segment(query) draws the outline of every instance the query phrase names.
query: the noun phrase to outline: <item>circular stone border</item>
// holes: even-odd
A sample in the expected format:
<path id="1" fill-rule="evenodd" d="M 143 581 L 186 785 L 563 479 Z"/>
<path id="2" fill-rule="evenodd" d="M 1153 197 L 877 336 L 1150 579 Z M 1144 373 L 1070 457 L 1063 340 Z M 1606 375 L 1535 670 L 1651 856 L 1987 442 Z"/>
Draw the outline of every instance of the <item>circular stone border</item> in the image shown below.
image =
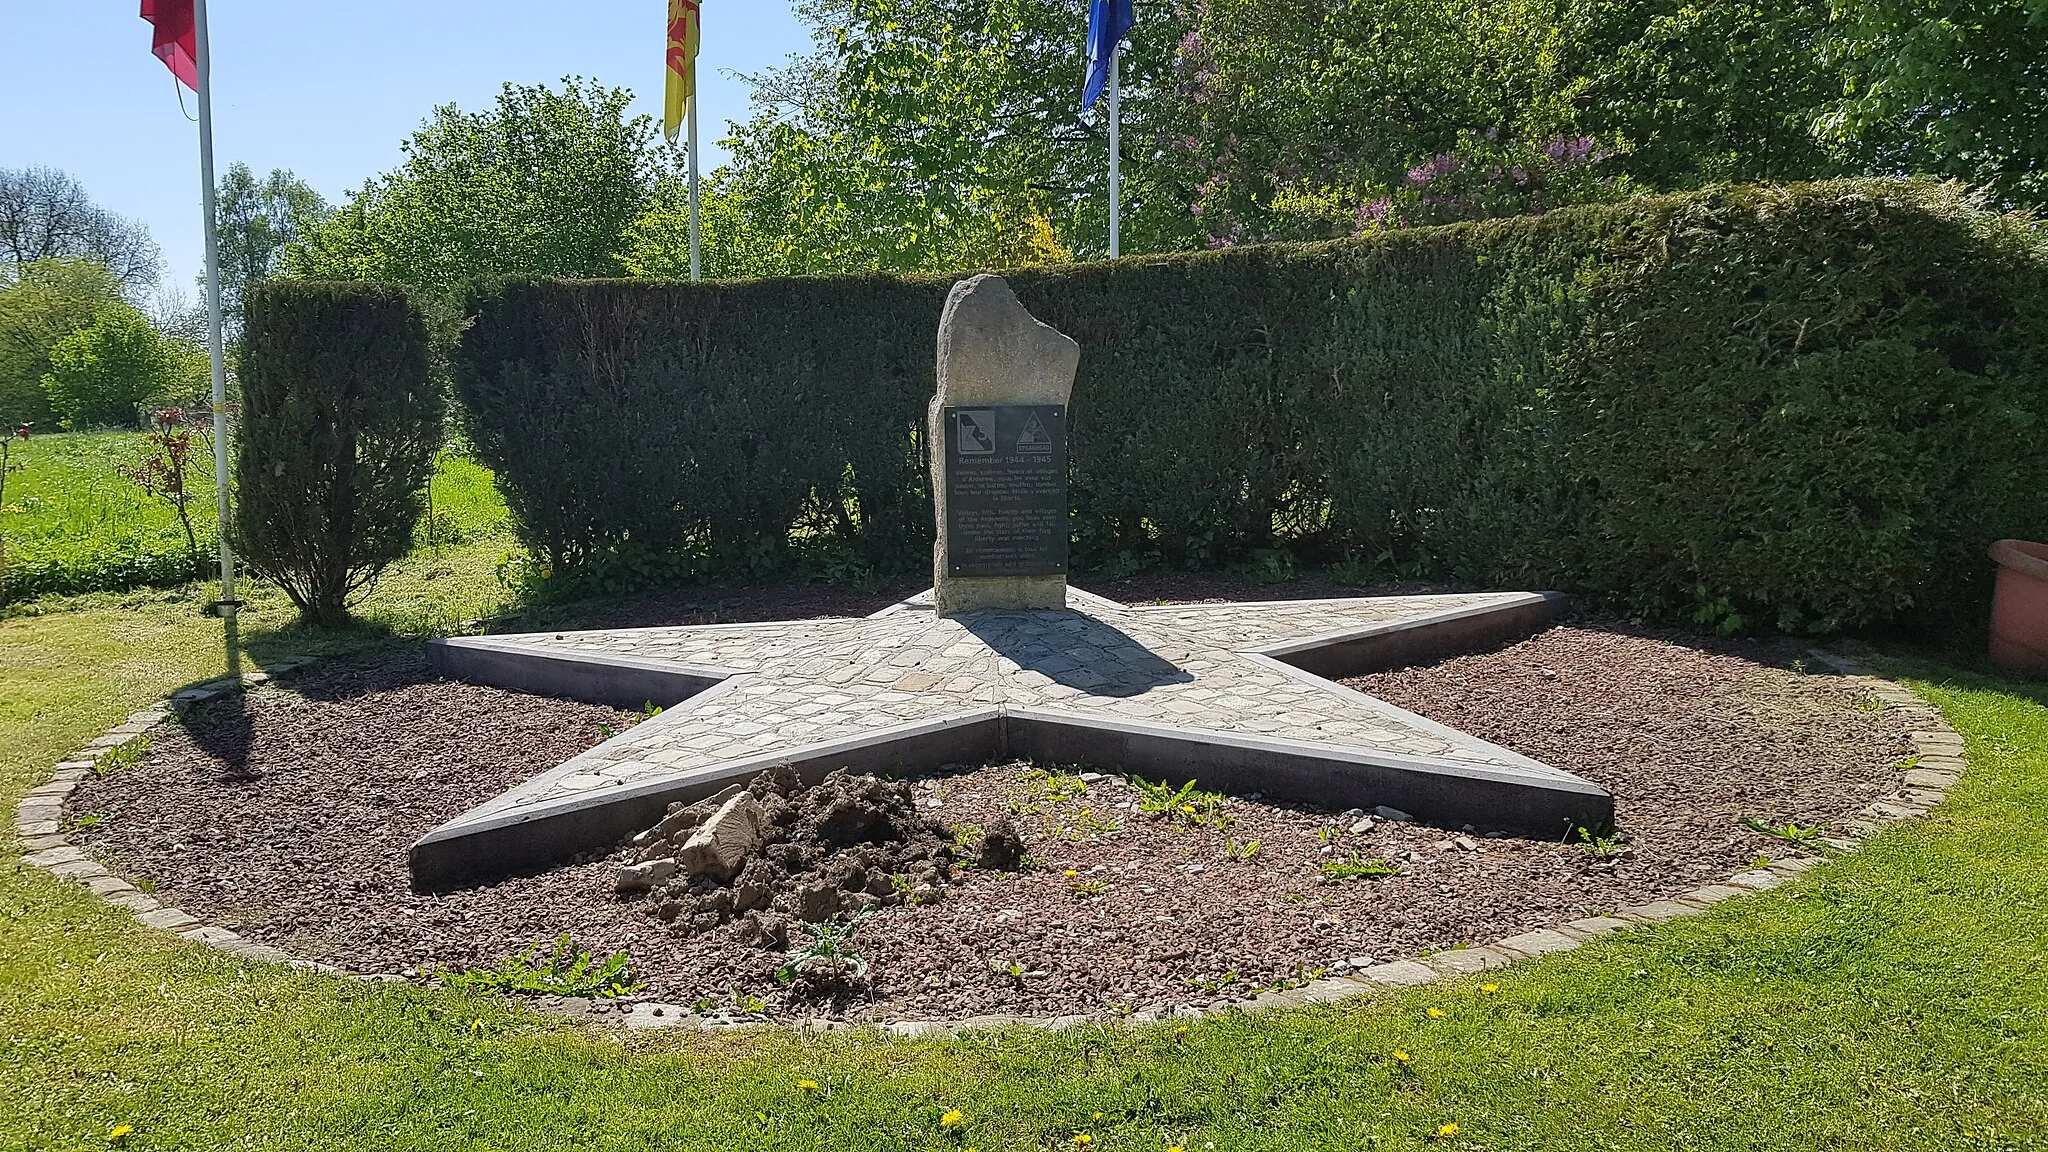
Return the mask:
<path id="1" fill-rule="evenodd" d="M 1096 1023 L 1146 1023 L 1330 1003 L 1376 992 L 1452 980 L 1538 956 L 1567 951 L 1611 933 L 1696 915 L 1734 896 L 1770 890 L 1812 869 L 1827 858 L 1807 853 L 1738 872 L 1726 880 L 1601 916 L 1580 918 L 1481 945 L 1400 960 L 1207 1009 L 1175 1008 L 1126 1016 L 1068 1015 L 1051 1017 L 979 1016 L 953 1020 L 904 1020 L 880 1024 L 820 1019 L 785 1021 L 699 1015 L 687 1006 L 640 1001 L 624 1012 L 607 1012 L 605 1002 L 551 996 L 534 1003 L 543 1011 L 622 1025 L 630 1029 L 788 1027 L 806 1031 L 875 1032 L 897 1037 L 948 1036 L 971 1030 L 1025 1026 L 1056 1030 Z M 62 829 L 63 803 L 104 758 L 195 705 L 256 686 L 311 661 L 295 658 L 273 662 L 269 669 L 194 686 L 133 714 L 56 767 L 50 779 L 24 796 L 15 815 L 25 863 L 84 885 L 107 902 L 129 911 L 146 927 L 169 931 L 232 956 L 369 982 L 389 981 L 298 957 L 202 921 L 135 888 L 69 843 Z M 1899 790 L 1869 805 L 1818 844 L 1844 855 L 1889 823 L 1923 818 L 1956 785 L 1967 766 L 1962 740 L 1936 709 L 1908 688 L 1876 676 L 1850 658 L 1819 648 L 1812 656 L 1920 726 L 1909 733 L 1914 751 Z"/>

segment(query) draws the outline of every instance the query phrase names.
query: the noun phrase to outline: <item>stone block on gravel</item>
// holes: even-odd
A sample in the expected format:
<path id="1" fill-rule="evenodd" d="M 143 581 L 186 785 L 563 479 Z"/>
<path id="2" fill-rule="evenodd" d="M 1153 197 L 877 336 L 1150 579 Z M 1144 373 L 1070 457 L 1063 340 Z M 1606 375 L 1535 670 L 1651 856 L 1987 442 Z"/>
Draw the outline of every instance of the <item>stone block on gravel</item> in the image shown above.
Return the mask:
<path id="1" fill-rule="evenodd" d="M 21 838 L 20 846 L 25 856 L 68 846 L 68 841 L 63 835 L 47 835 Z"/>
<path id="2" fill-rule="evenodd" d="M 62 831 L 60 823 L 55 819 L 22 820 L 17 818 L 17 833 L 24 838 L 34 837 L 59 836 Z"/>
<path id="3" fill-rule="evenodd" d="M 615 882 L 615 890 L 622 894 L 645 891 L 674 877 L 680 870 L 680 864 L 676 859 L 662 858 L 621 867 Z"/>
<path id="4" fill-rule="evenodd" d="M 83 880 L 89 877 L 105 875 L 105 869 L 96 862 L 88 860 L 75 860 L 55 865 L 47 868 L 53 875 L 67 879 Z"/>
<path id="5" fill-rule="evenodd" d="M 1612 917 L 1594 916 L 1571 921 L 1563 926 L 1563 930 L 1585 938 L 1591 938 L 1634 927 L 1629 922 Z"/>
<path id="6" fill-rule="evenodd" d="M 182 930 L 198 924 L 198 920 L 179 909 L 171 907 L 161 907 L 156 910 L 138 914 L 137 919 L 146 926 L 164 930 Z"/>
<path id="7" fill-rule="evenodd" d="M 85 877 L 86 886 L 95 894 L 104 898 L 134 890 L 129 882 L 119 877 L 111 875 Z"/>
<path id="8" fill-rule="evenodd" d="M 52 868 L 58 865 L 87 859 L 86 855 L 81 849 L 67 845 L 48 849 L 26 857 L 25 862 L 38 868 Z"/>
<path id="9" fill-rule="evenodd" d="M 1783 881 L 1778 875 L 1766 869 L 1757 869 L 1740 873 L 1730 878 L 1728 882 L 1731 886 L 1743 888 L 1753 891 L 1767 891 L 1780 885 Z"/>
<path id="10" fill-rule="evenodd" d="M 1332 977 L 1313 981 L 1294 991 L 1300 1002 L 1314 1004 L 1329 1004 L 1359 996 L 1373 990 L 1373 985 L 1363 980 L 1346 977 Z"/>
<path id="11" fill-rule="evenodd" d="M 222 949 L 245 942 L 237 933 L 215 926 L 201 926 L 178 932 L 179 936 L 184 939 Z"/>
<path id="12" fill-rule="evenodd" d="M 294 959 L 290 954 L 276 947 L 245 941 L 223 949 L 230 954 L 242 958 L 266 963 L 285 964 L 289 963 Z"/>
<path id="13" fill-rule="evenodd" d="M 1570 950 L 1578 947 L 1581 941 L 1565 933 L 1551 929 L 1542 929 L 1511 936 L 1498 942 L 1497 947 L 1531 957 Z"/>
<path id="14" fill-rule="evenodd" d="M 1724 884 L 1715 884 L 1705 886 L 1680 895 L 1679 900 L 1704 906 L 1711 906 L 1733 897 L 1743 895 L 1743 889 Z"/>
<path id="15" fill-rule="evenodd" d="M 142 892 L 133 890 L 110 894 L 106 898 L 109 903 L 126 909 L 139 915 L 162 909 L 163 905 L 152 896 Z"/>
<path id="16" fill-rule="evenodd" d="M 689 875 L 707 875 L 726 880 L 737 873 L 748 855 L 760 848 L 765 841 L 768 823 L 767 811 L 751 793 L 742 793 L 731 798 L 701 826 L 694 831 L 679 853 L 678 862 Z"/>
<path id="17" fill-rule="evenodd" d="M 1946 798 L 1944 791 L 1908 787 L 1903 796 L 1906 806 L 1915 806 L 1931 810 L 1943 802 Z"/>
<path id="18" fill-rule="evenodd" d="M 1907 770 L 1904 776 L 1904 782 L 1907 787 L 1946 792 L 1959 784 L 1960 776 L 1954 773 L 1934 770 L 1923 767 Z"/>
<path id="19" fill-rule="evenodd" d="M 1434 982 L 1438 977 L 1438 973 L 1423 964 L 1412 961 L 1397 961 L 1370 967 L 1355 974 L 1359 977 L 1377 984 L 1398 987 L 1420 986 Z"/>
<path id="20" fill-rule="evenodd" d="M 1653 923 L 1668 921 L 1699 914 L 1698 908 L 1672 900 L 1660 900 L 1620 910 L 1618 917 Z"/>
<path id="21" fill-rule="evenodd" d="M 1504 966 L 1513 962 L 1515 957 L 1491 947 L 1475 947 L 1442 951 L 1424 959 L 1422 963 L 1440 972 L 1452 975 L 1467 975 Z"/>

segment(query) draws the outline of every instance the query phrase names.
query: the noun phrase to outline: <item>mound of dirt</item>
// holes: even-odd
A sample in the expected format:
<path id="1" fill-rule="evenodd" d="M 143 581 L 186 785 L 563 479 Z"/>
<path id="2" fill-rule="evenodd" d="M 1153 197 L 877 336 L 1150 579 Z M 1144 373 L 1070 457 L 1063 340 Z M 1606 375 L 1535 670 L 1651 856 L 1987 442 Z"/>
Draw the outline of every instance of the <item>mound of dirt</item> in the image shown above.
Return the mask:
<path id="1" fill-rule="evenodd" d="M 767 948 L 787 947 L 791 922 L 819 923 L 873 909 L 939 901 L 956 868 L 951 830 L 920 815 L 910 784 L 836 770 L 815 786 L 807 786 L 787 767 L 766 771 L 743 790 L 735 788 L 692 805 L 673 805 L 660 823 L 634 840 L 637 862 L 621 872 L 620 889 L 630 898 L 640 889 L 655 916 L 685 936 L 736 922 L 740 939 Z"/>

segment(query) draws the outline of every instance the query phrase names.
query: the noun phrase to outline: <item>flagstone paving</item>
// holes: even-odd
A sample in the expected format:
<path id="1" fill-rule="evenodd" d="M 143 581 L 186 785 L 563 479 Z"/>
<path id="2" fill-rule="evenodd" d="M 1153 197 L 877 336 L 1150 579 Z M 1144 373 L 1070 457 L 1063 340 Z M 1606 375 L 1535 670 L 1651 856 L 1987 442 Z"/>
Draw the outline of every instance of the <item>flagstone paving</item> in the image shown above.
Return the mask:
<path id="1" fill-rule="evenodd" d="M 1464 773 L 1496 782 L 1606 794 L 1576 777 L 1284 663 L 1272 655 L 1336 644 L 1381 630 L 1531 608 L 1549 601 L 1533 593 L 1380 597 L 1313 601 L 1129 607 L 1074 589 L 1067 611 L 992 612 L 936 617 L 927 594 L 866 618 L 531 634 L 440 641 L 442 664 L 467 679 L 491 679 L 464 668 L 463 656 L 573 657 L 585 662 L 684 671 L 715 686 L 450 822 L 427 839 L 446 841 L 468 828 L 603 803 L 607 792 L 644 796 L 650 789 L 786 758 L 851 738 L 920 731 L 923 723 L 1016 715 L 1204 737 L 1262 739 L 1321 751 L 1385 753 L 1411 766 Z"/>

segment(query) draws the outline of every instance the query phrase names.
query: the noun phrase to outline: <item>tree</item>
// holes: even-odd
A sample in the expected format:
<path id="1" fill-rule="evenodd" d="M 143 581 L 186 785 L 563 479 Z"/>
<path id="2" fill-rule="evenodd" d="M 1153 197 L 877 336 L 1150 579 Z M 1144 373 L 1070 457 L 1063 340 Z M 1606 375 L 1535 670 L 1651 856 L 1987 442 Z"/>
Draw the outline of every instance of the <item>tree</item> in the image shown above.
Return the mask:
<path id="1" fill-rule="evenodd" d="M 1847 94 L 1826 109 L 1821 128 L 1874 167 L 1957 178 L 1983 185 L 2008 204 L 2038 206 L 2048 203 L 2048 0 L 1834 0 L 1834 32 L 1825 45 L 1847 76 Z"/>
<path id="2" fill-rule="evenodd" d="M 249 165 L 237 162 L 220 181 L 217 196 L 219 255 L 224 325 L 232 338 L 240 332 L 245 290 L 266 280 L 276 271 L 283 250 L 299 241 L 306 229 L 318 225 L 332 210 L 318 193 L 288 170 L 274 169 L 259 183 Z"/>
<path id="3" fill-rule="evenodd" d="M 48 260 L 90 260 L 108 268 L 130 291 L 142 291 L 155 283 L 160 269 L 159 251 L 142 225 L 95 206 L 81 184 L 66 173 L 52 168 L 0 169 L 0 275 L 12 275 L 5 268 Z"/>
<path id="4" fill-rule="evenodd" d="M 50 351 L 64 338 L 91 325 L 101 312 L 122 302 L 122 283 L 102 265 L 84 260 L 43 260 L 17 265 L 11 283 L 0 283 L 0 421 L 9 426 L 21 423 L 43 424 L 53 415 L 42 381 L 51 372 Z"/>
<path id="5" fill-rule="evenodd" d="M 812 26 L 817 49 L 753 80 L 756 114 L 726 142 L 734 160 L 710 179 L 705 205 L 706 255 L 714 274 L 755 275 L 874 270 L 904 271 L 1054 262 L 1102 254 L 1107 238 L 1105 104 L 1085 116 L 1078 109 L 1084 69 L 1085 7 L 1060 0 L 808 0 L 798 11 Z M 1154 179 L 1161 150 L 1155 125 L 1182 17 L 1148 8 L 1124 57 L 1125 248 L 1131 252 L 1185 247 L 1201 234 L 1186 215 L 1186 189 Z M 678 199 L 665 192 L 633 231 L 628 265 L 643 273 L 672 275 L 686 263 Z"/>
<path id="6" fill-rule="evenodd" d="M 366 184 L 339 211 L 306 229 L 300 241 L 283 247 L 282 270 L 301 278 L 387 281 L 413 286 L 445 301 L 457 299 L 473 283 L 498 277 L 601 277 L 623 275 L 622 236 L 647 206 L 655 155 L 654 129 L 648 117 L 625 118 L 630 92 L 567 78 L 559 91 L 545 86 L 504 86 L 493 109 L 469 114 L 452 105 L 441 107 L 404 147 L 405 159 L 396 170 Z"/>
<path id="7" fill-rule="evenodd" d="M 62 338 L 49 350 L 50 372 L 42 380 L 51 408 L 69 428 L 135 424 L 139 406 L 162 395 L 172 383 L 175 361 L 163 338 L 135 308 L 123 302 L 105 306 L 90 326 Z"/>

